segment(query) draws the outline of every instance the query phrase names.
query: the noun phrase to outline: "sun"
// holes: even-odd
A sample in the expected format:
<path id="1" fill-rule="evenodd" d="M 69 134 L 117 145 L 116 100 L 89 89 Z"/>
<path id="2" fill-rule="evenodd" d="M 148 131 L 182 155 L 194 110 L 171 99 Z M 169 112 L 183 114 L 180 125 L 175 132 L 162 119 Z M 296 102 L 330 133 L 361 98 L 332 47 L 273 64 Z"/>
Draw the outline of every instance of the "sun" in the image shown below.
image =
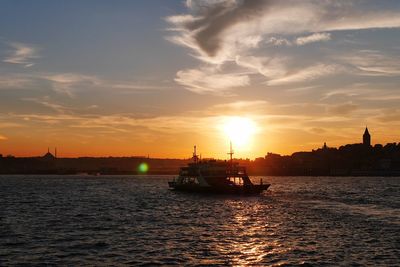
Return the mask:
<path id="1" fill-rule="evenodd" d="M 223 119 L 222 126 L 222 130 L 224 134 L 232 143 L 235 147 L 244 148 L 248 148 L 248 147 L 253 139 L 255 134 L 257 131 L 257 125 L 252 119 L 245 117 L 233 116 L 235 117 L 227 117 Z"/>

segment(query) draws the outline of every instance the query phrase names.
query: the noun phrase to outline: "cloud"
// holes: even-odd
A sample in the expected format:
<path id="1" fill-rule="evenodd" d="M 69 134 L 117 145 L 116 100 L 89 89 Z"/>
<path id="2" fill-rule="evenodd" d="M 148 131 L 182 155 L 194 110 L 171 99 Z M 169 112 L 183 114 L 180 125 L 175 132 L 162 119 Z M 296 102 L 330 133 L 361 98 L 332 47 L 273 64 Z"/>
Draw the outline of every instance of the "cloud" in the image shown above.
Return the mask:
<path id="1" fill-rule="evenodd" d="M 138 91 L 161 90 L 165 90 L 171 87 L 167 85 L 154 84 L 150 84 L 146 82 L 138 81 L 115 80 L 105 79 L 105 78 L 93 75 L 87 75 L 75 73 L 47 73 L 43 74 L 40 74 L 36 77 L 52 82 L 54 89 L 59 92 L 64 93 L 72 97 L 74 96 L 74 92 L 81 90 L 85 88 L 105 88 L 113 90 L 131 90 Z"/>
<path id="2" fill-rule="evenodd" d="M 30 72 L 28 73 L 12 74 L 14 73 L 0 75 L 0 90 L 5 89 L 29 89 L 36 88 L 39 86 L 43 86 L 43 82 L 48 83 L 55 92 L 68 96 L 72 98 L 80 91 L 90 89 L 106 89 L 118 91 L 128 91 L 143 92 L 151 90 L 163 90 L 171 88 L 171 85 L 167 84 L 153 84 L 146 81 L 113 80 L 104 78 L 100 76 L 75 73 L 36 72 Z"/>
<path id="3" fill-rule="evenodd" d="M 263 100 L 255 100 L 251 101 L 239 101 L 221 104 L 220 104 L 213 106 L 213 108 L 234 109 L 245 109 L 254 107 L 259 106 L 264 106 L 268 104 L 268 102 Z"/>
<path id="4" fill-rule="evenodd" d="M 228 0 L 224 1 L 207 0 L 198 2 L 186 1 L 190 14 L 167 17 L 167 21 L 175 27 L 177 33 L 173 38 L 175 42 L 192 49 L 204 60 L 212 61 L 217 59 L 221 62 L 229 59 L 242 50 L 255 47 L 257 43 L 249 45 L 242 41 L 251 36 L 256 36 L 259 41 L 265 36 L 277 34 L 292 34 L 315 33 L 307 37 L 300 37 L 299 44 L 304 44 L 308 42 L 327 40 L 331 36 L 321 32 L 330 31 L 353 30 L 376 28 L 385 28 L 400 27 L 400 10 L 386 10 L 378 7 L 374 10 L 366 7 L 369 5 L 359 5 L 357 0 L 349 1 L 316 1 L 312 0 L 304 1 L 289 0 L 285 1 L 273 0 Z"/>
<path id="5" fill-rule="evenodd" d="M 313 33 L 313 34 L 305 36 L 295 38 L 292 42 L 286 38 L 278 37 L 271 37 L 265 42 L 268 44 L 275 46 L 291 46 L 295 44 L 295 45 L 302 46 L 310 43 L 327 41 L 331 40 L 331 34 L 329 33 Z"/>
<path id="6" fill-rule="evenodd" d="M 287 84 L 296 83 L 300 83 L 302 82 L 315 80 L 322 77 L 338 73 L 343 71 L 342 67 L 332 64 L 325 64 L 321 63 L 288 74 L 284 77 L 270 80 L 266 83 L 269 85 L 274 85 L 272 86 Z"/>
<path id="7" fill-rule="evenodd" d="M 26 101 L 35 103 L 40 105 L 51 109 L 61 114 L 68 113 L 66 112 L 70 111 L 74 109 L 55 103 L 53 103 L 50 98 L 45 96 L 46 97 L 38 98 L 22 98 L 23 101 Z"/>
<path id="8" fill-rule="evenodd" d="M 74 93 L 77 89 L 82 88 L 96 86 L 98 86 L 102 83 L 98 77 L 73 73 L 66 73 L 52 74 L 50 73 L 48 74 L 39 75 L 38 78 L 51 82 L 54 90 L 60 93 L 66 94 L 70 97 L 74 97 Z"/>
<path id="9" fill-rule="evenodd" d="M 260 40 L 260 36 L 250 34 L 242 35 L 239 40 L 235 35 L 225 34 L 233 25 L 236 25 L 246 18 L 251 19 L 254 15 L 254 8 L 260 5 L 260 1 L 243 1 L 239 9 L 236 1 L 207 1 L 199 2 L 187 1 L 187 5 L 191 11 L 196 14 L 190 16 L 184 15 L 174 16 L 167 18 L 167 21 L 173 24 L 181 33 L 180 38 L 174 38 L 179 43 L 195 50 L 205 59 L 215 57 L 224 49 L 230 50 L 234 50 L 238 49 L 242 46 L 247 46 L 256 47 Z M 222 60 L 229 55 L 229 51 L 225 51 L 225 55 L 220 58 Z M 235 28 L 236 32 L 246 30 Z M 230 42 L 225 42 L 228 38 Z"/>
<path id="10" fill-rule="evenodd" d="M 12 89 L 19 88 L 17 89 L 23 88 L 28 85 L 29 85 L 31 81 L 28 77 L 21 75 L 10 74 L 8 75 L 1 75 L 0 78 L 0 90 L 3 89 Z"/>
<path id="11" fill-rule="evenodd" d="M 384 76 L 388 77 L 393 76 L 400 76 L 400 57 L 397 55 L 386 55 L 379 51 L 373 50 L 360 50 L 358 51 L 353 51 L 352 53 L 346 54 L 338 58 L 345 63 L 353 66 L 357 70 L 360 75 L 371 76 Z"/>
<path id="12" fill-rule="evenodd" d="M 286 89 L 286 92 L 290 92 L 293 96 L 293 94 L 298 94 L 309 93 L 316 90 L 314 89 L 317 89 L 321 87 L 321 86 L 314 85 L 312 86 L 307 86 L 297 87 L 297 86 L 293 88 Z"/>
<path id="13" fill-rule="evenodd" d="M 343 103 L 345 104 L 341 104 L 330 106 L 327 107 L 327 111 L 332 114 L 337 115 L 347 115 L 358 109 L 358 105 L 351 103 Z"/>
<path id="14" fill-rule="evenodd" d="M 45 96 L 41 97 L 36 97 L 38 98 L 32 97 L 23 98 L 20 100 L 35 103 L 42 106 L 52 110 L 59 114 L 68 114 L 85 113 L 99 108 L 99 106 L 94 104 L 93 105 L 89 105 L 82 108 L 67 106 L 63 104 L 57 103 L 48 96 Z"/>
<path id="15" fill-rule="evenodd" d="M 95 84 L 99 82 L 98 78 L 95 76 L 91 76 L 79 74 L 69 73 L 62 73 L 60 74 L 50 74 L 42 76 L 42 78 L 44 78 L 50 81 L 51 81 L 62 84 L 70 84 L 84 82 L 88 82 L 93 83 Z"/>
<path id="16" fill-rule="evenodd" d="M 0 77 L 0 89 L 31 89 L 33 85 L 37 85 L 41 82 L 45 81 L 51 84 L 53 90 L 59 93 L 65 94 L 73 98 L 75 90 L 91 86 L 99 86 L 103 83 L 100 79 L 95 76 L 91 76 L 78 74 L 68 73 L 31 73 L 11 74 L 6 74 Z"/>
<path id="17" fill-rule="evenodd" d="M 273 48 L 278 46 L 290 49 L 312 43 L 329 41 L 333 31 L 343 31 L 380 28 L 400 28 L 400 8 L 396 7 L 390 9 L 385 5 L 379 5 L 372 1 L 345 0 L 329 1 L 306 0 L 302 1 L 292 0 L 283 1 L 277 0 L 212 0 L 196 1 L 186 0 L 187 13 L 169 17 L 165 20 L 170 24 L 167 39 L 179 45 L 191 49 L 191 55 L 204 63 L 215 67 L 208 71 L 207 75 L 213 78 L 213 83 L 228 83 L 225 81 L 217 82 L 217 77 L 222 79 L 232 76 L 239 71 L 249 71 L 263 75 L 267 78 L 266 85 L 274 85 L 314 80 L 321 77 L 338 73 L 350 64 L 345 63 L 345 67 L 340 67 L 337 61 L 326 63 L 317 63 L 310 59 L 305 59 L 293 53 L 283 53 L 281 49 Z M 202 92 L 215 92 L 219 89 L 228 90 L 225 86 L 218 86 L 210 90 L 203 90 L 209 86 L 194 85 L 193 80 L 188 78 L 194 76 L 203 78 L 204 71 L 201 64 L 198 70 L 192 69 L 179 71 L 175 80 L 191 91 Z M 379 75 L 383 74 L 390 75 L 397 74 L 397 70 L 391 67 L 377 66 L 373 68 L 360 65 L 350 74 Z M 303 62 L 303 69 L 299 71 L 298 66 Z M 245 77 L 242 77 L 242 84 L 246 84 Z M 295 57 L 299 59 L 287 60 Z M 227 64 L 231 68 L 224 68 Z M 193 88 L 202 88 L 194 91 Z"/>
<path id="18" fill-rule="evenodd" d="M 30 127 L 35 124 L 35 129 L 45 129 L 47 133 L 64 132 L 68 129 L 68 132 L 85 131 L 93 136 L 97 136 L 99 130 L 110 133 L 126 133 L 133 136 L 138 131 L 150 134 L 154 134 L 159 138 L 160 134 L 175 134 L 199 132 L 203 132 L 217 121 L 219 117 L 215 116 L 156 116 L 143 118 L 139 118 L 133 114 L 112 114 L 106 115 L 80 114 L 6 114 L 0 114 L 0 120 L 9 120 L 20 123 L 26 127 Z"/>
<path id="19" fill-rule="evenodd" d="M 350 100 L 355 101 L 372 104 L 374 106 L 379 105 L 383 105 L 386 107 L 392 104 L 396 104 L 400 99 L 400 95 L 398 93 L 398 89 L 395 83 L 383 84 L 356 83 L 342 88 L 336 89 L 332 89 L 322 94 L 320 101 L 324 101 L 326 100 L 330 102 L 335 101 L 346 101 Z M 377 103 L 380 102 L 387 102 L 385 103 Z"/>
<path id="20" fill-rule="evenodd" d="M 288 38 L 276 37 L 271 37 L 265 42 L 268 44 L 275 46 L 291 46 L 295 44 L 300 46 L 305 45 L 310 43 L 323 42 L 329 41 L 331 38 L 331 34 L 329 33 L 313 33 L 313 34 L 305 36 L 294 38 L 293 42 L 287 39 Z"/>
<path id="21" fill-rule="evenodd" d="M 380 114 L 375 117 L 374 120 L 377 123 L 382 123 L 386 126 L 389 122 L 391 126 L 394 126 L 395 123 L 400 123 L 400 110 L 396 108 L 388 108 L 390 109 L 385 109 L 380 112 Z"/>
<path id="22" fill-rule="evenodd" d="M 30 45 L 17 42 L 13 42 L 9 43 L 9 45 L 14 50 L 10 52 L 9 56 L 4 59 L 3 62 L 15 64 L 20 64 L 25 66 L 23 67 L 30 67 L 34 65 L 33 59 L 39 58 L 40 57 L 38 54 L 38 49 Z"/>
<path id="23" fill-rule="evenodd" d="M 236 115 L 234 116 L 241 115 L 252 114 L 253 116 L 256 114 L 261 114 L 267 109 L 269 102 L 262 100 L 249 100 L 247 101 L 238 101 L 220 104 L 215 105 L 208 108 L 202 111 L 209 115 Z"/>
<path id="24" fill-rule="evenodd" d="M 271 37 L 265 42 L 268 44 L 270 44 L 274 46 L 291 46 L 292 44 L 292 42 L 285 38 L 275 37 Z"/>
<path id="25" fill-rule="evenodd" d="M 244 56 L 237 56 L 235 61 L 237 65 L 245 68 L 253 70 L 264 76 L 268 78 L 272 78 L 283 77 L 287 73 L 287 69 L 286 65 L 287 63 L 287 59 L 283 57 L 268 58 L 268 57 Z"/>
<path id="26" fill-rule="evenodd" d="M 298 37 L 295 41 L 296 44 L 301 46 L 306 44 L 316 42 L 327 41 L 331 39 L 331 34 L 327 33 L 315 33 L 310 35 L 302 37 Z"/>
<path id="27" fill-rule="evenodd" d="M 238 87 L 249 85 L 250 81 L 248 75 L 239 73 L 235 74 L 235 73 L 228 74 L 224 73 L 219 73 L 213 68 L 202 68 L 200 69 L 190 69 L 182 70 L 178 72 L 175 81 L 189 89 L 191 91 L 198 93 L 214 93 L 219 94 L 227 91 L 233 88 Z"/>
<path id="28" fill-rule="evenodd" d="M 9 139 L 3 135 L 0 135 L 0 141 L 5 140 Z"/>
<path id="29" fill-rule="evenodd" d="M 318 127 L 313 127 L 308 130 L 312 133 L 319 134 L 325 134 L 327 132 L 326 129 Z"/>
<path id="30" fill-rule="evenodd" d="M 378 94 L 363 97 L 364 100 L 368 100 L 376 102 L 377 101 L 385 101 L 387 102 L 392 101 L 396 101 L 396 102 L 400 100 L 400 95 L 399 95 L 396 93 L 388 94 L 387 92 L 385 95 L 385 93 L 381 95 L 376 95 Z"/>

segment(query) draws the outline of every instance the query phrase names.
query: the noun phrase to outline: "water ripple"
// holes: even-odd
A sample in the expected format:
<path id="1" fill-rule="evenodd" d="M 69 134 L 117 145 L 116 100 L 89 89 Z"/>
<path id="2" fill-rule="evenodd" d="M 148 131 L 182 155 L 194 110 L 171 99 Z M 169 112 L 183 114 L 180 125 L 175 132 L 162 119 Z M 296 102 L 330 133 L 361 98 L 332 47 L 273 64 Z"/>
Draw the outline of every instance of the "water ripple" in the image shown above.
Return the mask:
<path id="1" fill-rule="evenodd" d="M 55 176 L 0 176 L 0 265 L 117 265 L 121 264 L 144 266 L 167 265 L 187 265 L 206 266 L 215 265 L 326 266 L 348 265 L 395 266 L 400 262 L 400 191 L 400 178 L 378 178 L 270 177 L 272 186 L 266 193 L 258 197 L 206 196 L 177 193 L 168 190 L 166 182 L 171 177 L 155 176 L 140 177 L 116 176 L 103 177 Z"/>

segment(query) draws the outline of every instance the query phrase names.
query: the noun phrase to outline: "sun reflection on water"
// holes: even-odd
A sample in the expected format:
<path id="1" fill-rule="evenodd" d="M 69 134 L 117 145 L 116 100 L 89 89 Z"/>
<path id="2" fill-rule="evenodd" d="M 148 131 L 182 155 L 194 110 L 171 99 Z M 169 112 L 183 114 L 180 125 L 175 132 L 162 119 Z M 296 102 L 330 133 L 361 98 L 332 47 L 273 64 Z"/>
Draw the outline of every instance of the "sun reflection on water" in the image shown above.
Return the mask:
<path id="1" fill-rule="evenodd" d="M 218 248 L 218 253 L 228 255 L 230 263 L 236 266 L 262 265 L 270 259 L 276 259 L 278 254 L 283 254 L 289 249 L 282 242 L 276 232 L 278 225 L 269 221 L 268 215 L 265 211 L 273 207 L 270 205 L 263 205 L 255 198 L 250 201 L 232 200 L 226 200 L 224 204 L 231 208 L 232 214 L 232 220 L 227 220 L 225 226 L 231 235 L 225 239 L 224 245 Z M 286 262 L 280 261 L 274 263 L 278 265 L 284 264 Z"/>

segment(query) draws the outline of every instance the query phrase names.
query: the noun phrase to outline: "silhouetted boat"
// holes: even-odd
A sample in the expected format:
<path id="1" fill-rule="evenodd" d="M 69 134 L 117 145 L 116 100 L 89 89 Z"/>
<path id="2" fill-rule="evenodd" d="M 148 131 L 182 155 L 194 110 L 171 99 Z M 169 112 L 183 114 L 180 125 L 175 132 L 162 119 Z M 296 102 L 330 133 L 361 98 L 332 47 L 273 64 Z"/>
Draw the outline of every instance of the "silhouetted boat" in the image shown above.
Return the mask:
<path id="1" fill-rule="evenodd" d="M 199 160 L 196 154 L 196 147 L 194 147 L 193 162 L 182 168 L 180 170 L 179 176 L 172 181 L 168 182 L 170 188 L 179 191 L 191 192 L 208 193 L 235 194 L 260 194 L 262 191 L 267 190 L 270 184 L 264 184 L 261 178 L 260 180 L 260 184 L 254 184 L 252 182 L 247 174 L 245 167 L 240 165 L 232 160 L 232 146 L 230 153 L 231 157 L 231 161 Z"/>

